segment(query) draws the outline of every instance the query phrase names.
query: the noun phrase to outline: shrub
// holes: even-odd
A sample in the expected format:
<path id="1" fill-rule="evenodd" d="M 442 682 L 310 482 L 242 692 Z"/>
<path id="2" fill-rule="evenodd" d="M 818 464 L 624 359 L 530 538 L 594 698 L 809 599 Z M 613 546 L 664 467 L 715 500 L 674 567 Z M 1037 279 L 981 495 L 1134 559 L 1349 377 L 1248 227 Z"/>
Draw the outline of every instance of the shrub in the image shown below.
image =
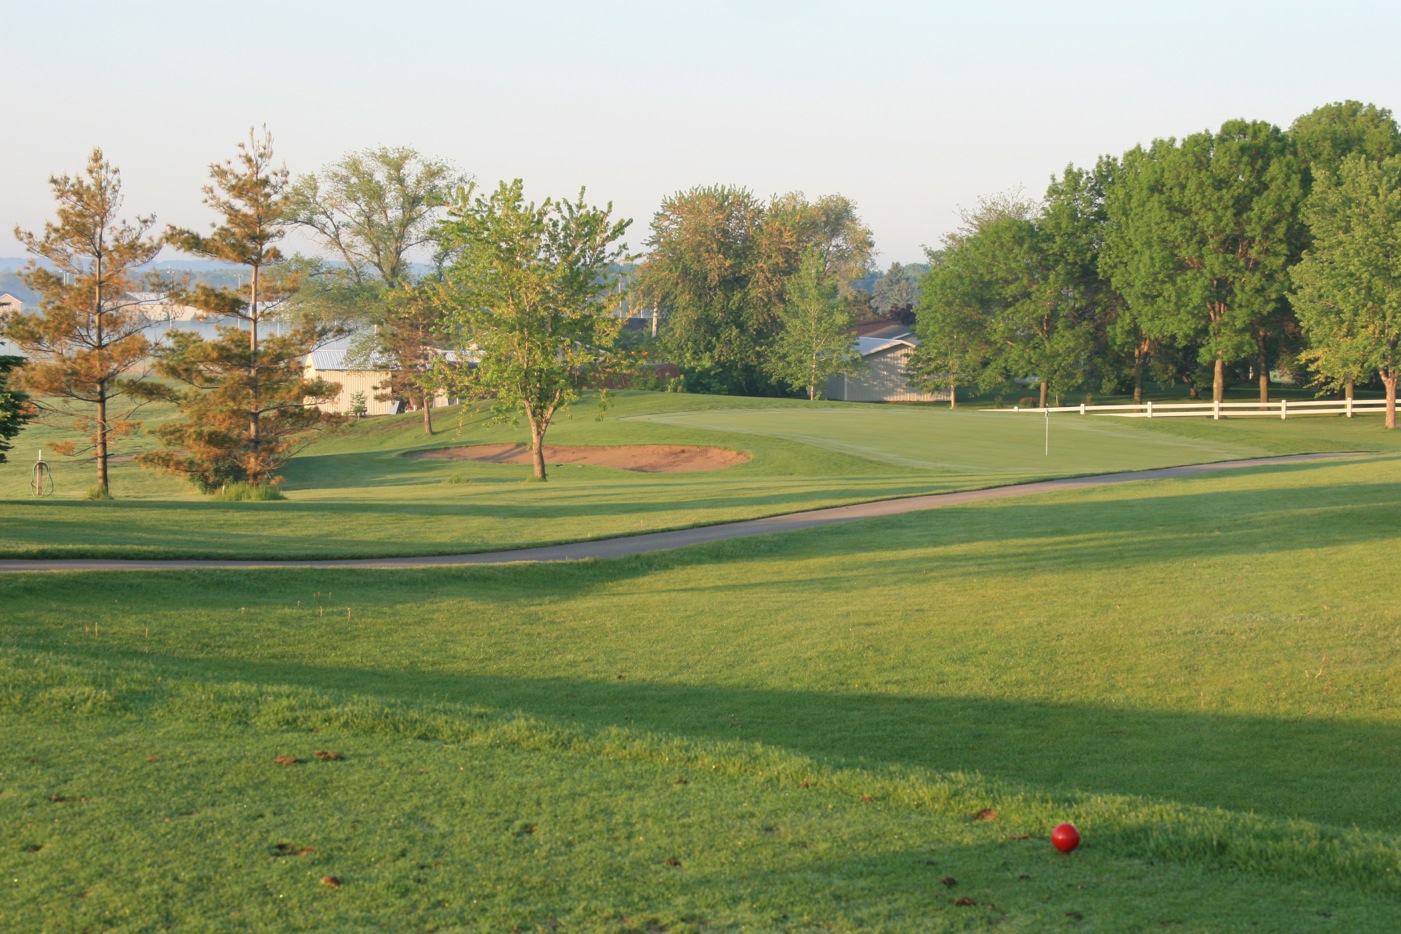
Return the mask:
<path id="1" fill-rule="evenodd" d="M 278 501 L 287 499 L 276 487 L 269 484 L 252 484 L 245 482 L 233 482 L 225 485 L 212 494 L 212 498 L 216 501 L 232 502 L 251 501 Z"/>

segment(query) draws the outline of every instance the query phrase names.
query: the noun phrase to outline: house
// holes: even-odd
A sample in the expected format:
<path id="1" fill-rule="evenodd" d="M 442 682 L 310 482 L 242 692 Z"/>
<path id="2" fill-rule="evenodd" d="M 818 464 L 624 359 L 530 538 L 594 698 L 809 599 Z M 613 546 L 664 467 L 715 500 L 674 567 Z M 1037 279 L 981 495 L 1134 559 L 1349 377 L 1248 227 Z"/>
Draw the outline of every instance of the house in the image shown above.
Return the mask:
<path id="1" fill-rule="evenodd" d="M 388 369 L 371 369 L 350 364 L 347 350 L 317 350 L 307 356 L 304 366 L 304 374 L 307 379 L 321 379 L 340 384 L 340 392 L 335 398 L 318 406 L 321 410 L 343 414 L 348 414 L 353 406 L 352 397 L 362 392 L 367 415 L 386 415 L 404 411 L 402 400 L 377 401 L 375 397 L 380 390 L 375 388 L 388 380 L 390 375 Z M 448 405 L 450 401 L 444 392 L 435 397 L 433 408 Z"/>
<path id="2" fill-rule="evenodd" d="M 930 392 L 916 388 L 908 381 L 906 373 L 910 356 L 921 341 L 906 327 L 896 323 L 860 332 L 855 339 L 856 347 L 866 366 L 865 371 L 855 376 L 837 376 L 829 378 L 824 388 L 824 398 L 841 401 L 874 402 L 927 402 L 948 401 L 949 395 L 947 388 Z"/>
<path id="3" fill-rule="evenodd" d="M 5 293 L 0 293 L 0 316 L 9 313 L 13 313 L 18 314 L 23 312 L 23 302 L 11 294 L 7 292 Z"/>

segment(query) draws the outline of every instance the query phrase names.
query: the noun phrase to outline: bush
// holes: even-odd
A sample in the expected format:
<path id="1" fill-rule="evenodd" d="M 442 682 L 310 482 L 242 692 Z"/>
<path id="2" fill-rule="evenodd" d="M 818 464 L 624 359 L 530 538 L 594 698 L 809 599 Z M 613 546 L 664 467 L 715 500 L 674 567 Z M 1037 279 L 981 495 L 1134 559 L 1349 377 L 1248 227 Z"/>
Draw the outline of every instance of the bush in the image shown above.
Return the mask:
<path id="1" fill-rule="evenodd" d="M 287 499 L 276 487 L 268 484 L 252 484 L 245 482 L 233 482 L 225 485 L 211 495 L 215 501 L 233 502 L 250 501 L 278 501 Z"/>

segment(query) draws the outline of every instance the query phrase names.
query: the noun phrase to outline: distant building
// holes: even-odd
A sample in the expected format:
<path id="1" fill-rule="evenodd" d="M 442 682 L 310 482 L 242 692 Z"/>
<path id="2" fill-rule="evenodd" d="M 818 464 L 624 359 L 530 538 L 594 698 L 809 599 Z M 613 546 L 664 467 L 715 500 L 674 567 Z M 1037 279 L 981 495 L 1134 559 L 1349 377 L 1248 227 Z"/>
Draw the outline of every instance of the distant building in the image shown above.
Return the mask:
<path id="1" fill-rule="evenodd" d="M 335 398 L 317 407 L 324 411 L 347 414 L 352 407 L 351 398 L 357 393 L 363 393 L 367 415 L 387 415 L 405 411 L 407 403 L 403 400 L 376 401 L 375 395 L 384 391 L 375 388 L 390 379 L 389 369 L 373 369 L 352 365 L 348 360 L 346 350 L 319 350 L 308 355 L 304 364 L 304 374 L 307 379 L 322 379 L 341 384 L 340 392 Z M 441 393 L 434 399 L 433 408 L 449 405 L 449 399 L 445 393 Z"/>
<path id="2" fill-rule="evenodd" d="M 860 328 L 855 339 L 856 349 L 867 366 L 865 372 L 855 376 L 837 376 L 829 378 L 824 388 L 824 398 L 840 401 L 871 402 L 928 402 L 949 401 L 948 390 L 925 391 L 914 387 L 908 380 L 907 372 L 910 356 L 921 341 L 906 327 L 898 324 L 887 324 L 872 328 Z"/>
<path id="3" fill-rule="evenodd" d="M 23 302 L 9 293 L 0 293 L 0 314 L 11 313 L 23 313 Z"/>

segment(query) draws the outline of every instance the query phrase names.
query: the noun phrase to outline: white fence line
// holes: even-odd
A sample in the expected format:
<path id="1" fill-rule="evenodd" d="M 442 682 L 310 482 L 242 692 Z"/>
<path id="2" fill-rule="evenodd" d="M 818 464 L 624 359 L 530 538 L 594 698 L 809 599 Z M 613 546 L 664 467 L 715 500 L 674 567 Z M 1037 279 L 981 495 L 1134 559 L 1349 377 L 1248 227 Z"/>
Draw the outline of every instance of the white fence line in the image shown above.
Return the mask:
<path id="1" fill-rule="evenodd" d="M 1287 419 L 1291 413 L 1297 415 L 1341 414 L 1350 418 L 1357 414 L 1379 413 L 1385 410 L 1385 399 L 1347 400 L 1319 400 L 1293 401 L 1281 399 L 1268 402 L 1211 402 L 1171 403 L 1153 402 L 1106 405 L 1087 405 L 1025 408 L 1018 406 L 1010 408 L 988 408 L 981 411 L 1035 413 L 1039 414 L 1072 413 L 1144 418 L 1183 417 L 1203 417 L 1209 415 L 1217 420 L 1225 416 L 1263 416 Z"/>

